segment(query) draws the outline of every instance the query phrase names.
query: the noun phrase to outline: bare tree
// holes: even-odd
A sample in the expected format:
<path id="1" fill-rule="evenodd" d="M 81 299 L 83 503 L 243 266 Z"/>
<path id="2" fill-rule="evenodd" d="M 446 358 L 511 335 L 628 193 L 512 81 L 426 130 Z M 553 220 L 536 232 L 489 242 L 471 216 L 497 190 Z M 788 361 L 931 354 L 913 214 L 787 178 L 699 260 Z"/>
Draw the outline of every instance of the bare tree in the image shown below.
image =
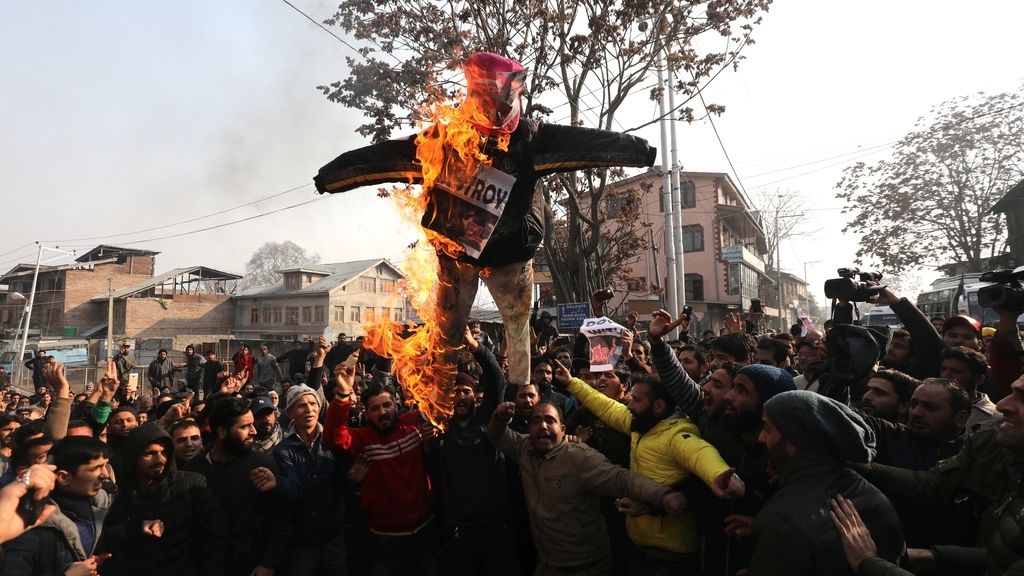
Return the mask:
<path id="1" fill-rule="evenodd" d="M 750 200 L 759 214 L 767 245 L 766 264 L 771 271 L 777 272 L 778 253 L 781 243 L 797 233 L 808 221 L 804 202 L 799 192 L 792 190 L 782 190 L 777 188 L 772 190 L 757 189 Z M 814 232 L 804 232 L 810 234 Z"/>
<path id="2" fill-rule="evenodd" d="M 265 243 L 256 250 L 246 264 L 246 272 L 243 278 L 239 282 L 239 288 L 243 289 L 258 286 L 268 285 L 276 283 L 282 276 L 275 271 L 283 269 L 320 263 L 320 256 L 316 253 L 310 253 L 291 241 L 277 242 L 271 242 Z"/>
<path id="3" fill-rule="evenodd" d="M 327 23 L 337 25 L 363 43 L 363 59 L 347 58 L 349 73 L 343 80 L 319 87 L 330 100 L 361 111 L 370 119 L 357 130 L 378 142 L 425 119 L 421 103 L 433 99 L 457 99 L 461 89 L 457 73 L 466 54 L 478 51 L 496 52 L 522 62 L 531 73 L 523 96 L 525 113 L 537 119 L 627 131 L 616 119 L 631 95 L 645 94 L 657 101 L 666 87 L 683 95 L 678 112 L 684 119 L 692 119 L 694 111 L 685 104 L 710 79 L 741 60 L 740 50 L 752 41 L 751 33 L 772 0 L 722 0 L 714 2 L 656 0 L 638 3 L 619 0 L 567 0 L 512 3 L 501 0 L 345 0 Z M 553 276 L 557 297 L 562 301 L 585 301 L 590 292 L 615 277 L 614 262 L 636 256 L 628 253 L 645 243 L 643 229 L 634 230 L 632 240 L 602 247 L 606 185 L 619 175 L 605 170 L 550 178 L 543 189 L 550 208 L 544 254 Z M 652 81 L 654 68 L 663 54 L 680 81 L 667 87 Z M 711 50 L 699 50 L 694 39 L 705 36 L 725 38 Z M 720 114 L 725 108 L 712 103 L 708 111 Z M 586 209 L 580 199 L 587 196 Z"/>
<path id="4" fill-rule="evenodd" d="M 884 272 L 894 275 L 909 269 L 954 262 L 961 264 L 968 273 L 982 271 L 985 259 L 1003 253 L 1006 247 L 1006 232 L 1001 216 L 990 212 L 994 203 L 1024 176 L 1024 93 L 1023 89 L 992 96 L 980 94 L 959 98 L 939 105 L 917 123 L 914 129 L 895 144 L 890 158 L 869 166 L 861 162 L 847 168 L 837 185 L 839 198 L 848 202 L 844 212 L 853 216 L 844 230 L 861 234 L 857 258 L 880 261 Z"/>

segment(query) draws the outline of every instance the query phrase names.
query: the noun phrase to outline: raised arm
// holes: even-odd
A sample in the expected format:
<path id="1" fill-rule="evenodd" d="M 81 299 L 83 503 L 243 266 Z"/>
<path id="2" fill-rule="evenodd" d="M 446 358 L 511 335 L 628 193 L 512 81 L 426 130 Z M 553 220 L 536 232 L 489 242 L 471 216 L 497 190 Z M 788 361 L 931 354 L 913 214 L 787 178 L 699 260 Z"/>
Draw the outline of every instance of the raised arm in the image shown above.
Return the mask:
<path id="1" fill-rule="evenodd" d="M 611 428 L 624 434 L 630 435 L 633 417 L 629 410 L 622 404 L 602 394 L 583 381 L 570 376 L 568 369 L 555 360 L 556 369 L 554 377 L 566 387 L 570 393 L 576 396 L 582 405 L 589 410 L 599 419 Z"/>
<path id="2" fill-rule="evenodd" d="M 467 346 L 473 354 L 476 361 L 480 364 L 482 371 L 480 383 L 483 389 L 483 400 L 479 409 L 485 413 L 492 413 L 504 396 L 506 385 L 506 379 L 494 355 L 487 346 L 480 345 L 467 328 L 465 336 L 465 341 Z"/>
<path id="3" fill-rule="evenodd" d="M 694 421 L 698 418 L 704 406 L 704 397 L 702 388 L 686 373 L 670 346 L 664 341 L 664 337 L 677 327 L 687 332 L 690 320 L 682 314 L 675 320 L 664 310 L 658 310 L 653 315 L 648 338 L 651 345 L 651 355 L 654 366 L 665 389 L 676 403 L 677 411 Z"/>
<path id="4" fill-rule="evenodd" d="M 44 379 L 55 391 L 53 401 L 47 413 L 44 431 L 56 442 L 66 436 L 71 412 L 71 398 L 70 385 L 66 377 L 65 366 L 59 362 L 53 361 L 44 366 Z"/>

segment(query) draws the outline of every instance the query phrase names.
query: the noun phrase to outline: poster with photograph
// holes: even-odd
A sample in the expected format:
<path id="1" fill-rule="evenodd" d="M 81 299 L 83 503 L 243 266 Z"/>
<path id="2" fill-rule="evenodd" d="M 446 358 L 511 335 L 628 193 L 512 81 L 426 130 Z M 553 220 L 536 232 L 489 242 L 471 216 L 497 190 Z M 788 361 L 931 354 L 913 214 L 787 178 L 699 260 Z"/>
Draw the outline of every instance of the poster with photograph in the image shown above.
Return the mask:
<path id="1" fill-rule="evenodd" d="M 628 329 L 606 317 L 585 319 L 580 329 L 581 333 L 587 337 L 590 345 L 590 372 L 603 372 L 613 370 L 622 355 L 622 345 L 621 334 Z"/>
<path id="2" fill-rule="evenodd" d="M 475 175 L 463 183 L 452 179 L 440 178 L 435 184 L 434 189 L 446 192 L 434 198 L 435 209 L 444 213 L 444 219 L 432 218 L 433 221 L 443 220 L 440 231 L 434 226 L 430 226 L 461 245 L 469 256 L 476 258 L 482 253 L 507 204 L 513 186 L 516 180 L 513 176 L 486 165 L 482 165 Z"/>

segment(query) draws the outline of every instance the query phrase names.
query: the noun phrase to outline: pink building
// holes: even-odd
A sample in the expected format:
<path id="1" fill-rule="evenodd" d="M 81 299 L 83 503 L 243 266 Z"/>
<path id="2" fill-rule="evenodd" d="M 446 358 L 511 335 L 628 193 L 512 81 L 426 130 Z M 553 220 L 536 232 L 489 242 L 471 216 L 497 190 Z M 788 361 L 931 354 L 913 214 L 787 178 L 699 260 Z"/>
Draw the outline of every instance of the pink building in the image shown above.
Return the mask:
<path id="1" fill-rule="evenodd" d="M 724 324 L 724 314 L 730 311 L 749 310 L 752 299 L 761 299 L 765 304 L 775 302 L 770 294 L 776 284 L 766 273 L 766 266 L 762 259 L 767 250 L 765 236 L 758 216 L 727 174 L 708 172 L 682 172 L 680 180 L 681 215 L 686 303 L 692 306 L 698 322 L 690 331 L 722 328 Z M 614 184 L 614 189 L 608 191 L 610 214 L 606 226 L 614 226 L 616 190 L 634 189 L 639 191 L 641 221 L 650 223 L 655 245 L 632 266 L 633 274 L 637 279 L 629 288 L 618 292 L 612 303 L 624 302 L 619 313 L 638 312 L 642 316 L 664 306 L 669 273 L 666 260 L 665 210 L 661 195 L 663 178 L 659 170 L 654 169 Z M 765 305 L 766 316 L 776 315 L 776 309 Z"/>

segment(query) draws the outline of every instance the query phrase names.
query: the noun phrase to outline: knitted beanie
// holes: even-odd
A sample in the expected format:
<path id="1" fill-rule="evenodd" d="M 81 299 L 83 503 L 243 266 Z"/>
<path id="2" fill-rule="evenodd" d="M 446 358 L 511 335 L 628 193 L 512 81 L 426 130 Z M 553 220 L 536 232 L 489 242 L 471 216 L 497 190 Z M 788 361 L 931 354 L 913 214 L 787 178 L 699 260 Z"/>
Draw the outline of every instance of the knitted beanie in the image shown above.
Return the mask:
<path id="1" fill-rule="evenodd" d="M 764 404 L 764 412 L 785 439 L 800 451 L 833 454 L 845 461 L 864 463 L 870 462 L 875 454 L 875 435 L 859 415 L 847 406 L 829 398 L 810 391 L 795 390 L 778 394 Z"/>
<path id="2" fill-rule="evenodd" d="M 286 397 L 286 410 L 289 410 L 303 395 L 312 395 L 316 400 L 319 407 L 321 405 L 320 397 L 314 389 L 304 384 L 300 384 L 292 386 L 288 389 Z"/>
<path id="3" fill-rule="evenodd" d="M 758 364 L 744 366 L 737 371 L 737 375 L 744 375 L 751 380 L 757 391 L 762 405 L 777 394 L 788 391 L 797 390 L 792 376 L 786 371 L 776 367 Z"/>

